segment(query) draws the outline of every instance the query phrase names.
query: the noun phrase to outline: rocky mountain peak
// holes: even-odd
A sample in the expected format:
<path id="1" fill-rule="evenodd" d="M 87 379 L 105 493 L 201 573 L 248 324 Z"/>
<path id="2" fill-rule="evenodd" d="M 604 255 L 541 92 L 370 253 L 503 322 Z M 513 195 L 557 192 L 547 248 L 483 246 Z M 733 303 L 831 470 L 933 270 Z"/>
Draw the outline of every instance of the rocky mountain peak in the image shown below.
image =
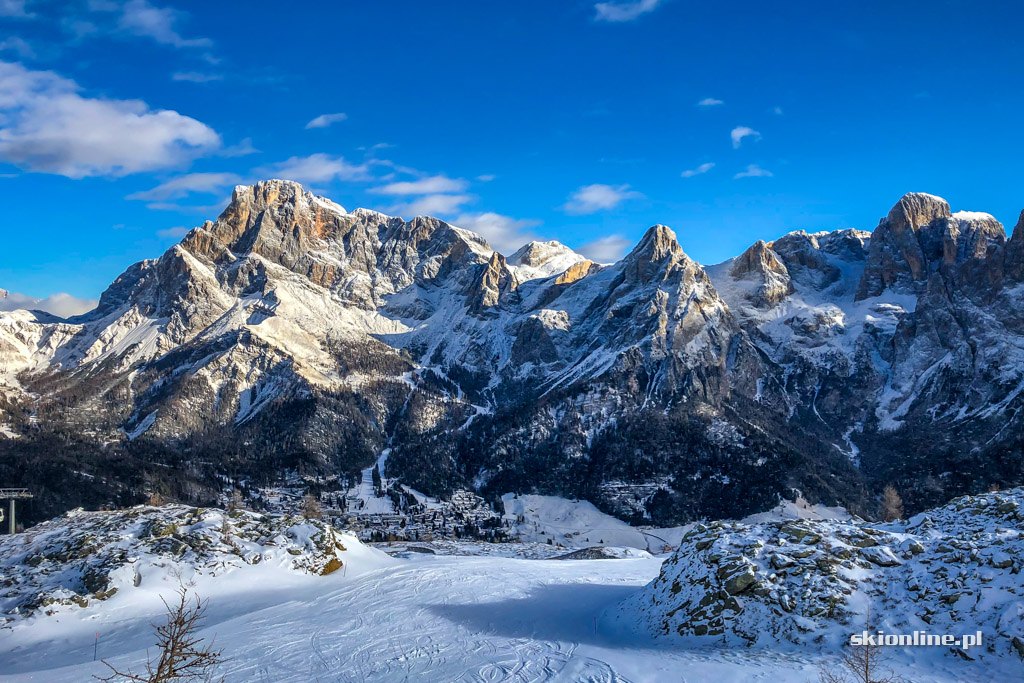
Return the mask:
<path id="1" fill-rule="evenodd" d="M 684 252 L 672 230 L 666 226 L 658 224 L 649 228 L 635 248 L 621 260 L 622 273 L 629 279 L 644 283 L 656 279 L 663 279 L 680 264 L 694 264 Z"/>
<path id="2" fill-rule="evenodd" d="M 214 223 L 208 223 L 189 233 L 182 242 L 183 246 L 194 254 L 219 262 L 232 259 L 232 255 L 253 253 L 292 269 L 314 243 L 337 235 L 343 223 L 351 222 L 343 208 L 327 199 L 317 197 L 296 182 L 276 179 L 259 181 L 252 186 L 238 186 L 234 189 L 231 202 Z"/>
<path id="3" fill-rule="evenodd" d="M 664 225 L 658 224 L 649 228 L 629 256 L 651 261 L 660 261 L 670 255 L 686 257 L 674 231 Z"/>
<path id="4" fill-rule="evenodd" d="M 786 267 L 764 240 L 758 240 L 733 262 L 730 269 L 730 274 L 734 277 L 741 277 L 753 273 L 757 273 L 763 276 L 768 271 L 780 274 L 786 274 Z"/>
<path id="5" fill-rule="evenodd" d="M 524 245 L 508 258 L 508 264 L 537 267 L 558 256 L 574 252 L 564 245 L 557 241 L 538 241 L 534 240 Z"/>
<path id="6" fill-rule="evenodd" d="M 942 269 L 955 280 L 959 276 L 954 272 L 971 259 L 986 258 L 991 247 L 1000 245 L 1006 240 L 1002 225 L 989 215 L 970 212 L 951 213 L 948 203 L 939 197 L 923 193 L 910 193 L 903 196 L 876 228 L 871 239 L 866 266 L 857 291 L 857 299 L 873 297 L 890 288 L 911 293 L 921 293 L 932 272 Z"/>
<path id="7" fill-rule="evenodd" d="M 519 283 L 508 267 L 505 257 L 494 251 L 476 279 L 467 302 L 471 312 L 479 315 L 496 306 L 504 298 L 515 291 Z"/>
<path id="8" fill-rule="evenodd" d="M 764 240 L 759 240 L 733 261 L 729 272 L 732 277 L 757 281 L 761 284 L 749 296 L 750 300 L 757 305 L 771 306 L 780 302 L 794 290 L 787 267 L 769 245 Z"/>
<path id="9" fill-rule="evenodd" d="M 574 266 L 587 260 L 584 257 L 558 241 L 532 241 L 520 248 L 508 258 L 508 265 L 514 268 L 520 281 L 549 277 L 553 275 L 563 274 Z"/>
<path id="10" fill-rule="evenodd" d="M 885 220 L 893 231 L 899 232 L 907 228 L 917 231 L 921 226 L 929 224 L 938 219 L 951 217 L 951 211 L 947 201 L 937 196 L 925 193 L 912 192 L 905 194 L 889 212 Z"/>

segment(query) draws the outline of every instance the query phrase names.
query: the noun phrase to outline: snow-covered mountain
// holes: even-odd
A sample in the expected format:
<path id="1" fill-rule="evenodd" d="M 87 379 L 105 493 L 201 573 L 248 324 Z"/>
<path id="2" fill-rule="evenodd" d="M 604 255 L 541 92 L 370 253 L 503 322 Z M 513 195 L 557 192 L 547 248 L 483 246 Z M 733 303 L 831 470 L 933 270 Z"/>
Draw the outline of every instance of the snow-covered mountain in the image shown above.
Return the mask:
<path id="1" fill-rule="evenodd" d="M 386 447 L 388 476 L 435 495 L 465 485 L 496 496 L 512 491 L 583 497 L 624 518 L 673 523 L 702 515 L 739 516 L 766 509 L 797 487 L 810 500 L 868 511 L 883 483 L 896 482 L 911 509 L 994 484 L 1019 483 L 1024 334 L 1024 227 L 1007 240 L 1002 226 L 987 214 L 951 213 L 946 201 L 924 194 L 905 195 L 875 230 L 787 235 L 771 243 L 758 242 L 734 260 L 706 268 L 687 257 L 670 228 L 654 225 L 628 255 L 615 264 L 594 264 L 557 242 L 531 242 L 506 259 L 479 236 L 434 218 L 402 219 L 363 209 L 350 211 L 289 181 L 271 180 L 237 188 L 220 218 L 194 229 L 160 258 L 134 264 L 105 291 L 95 311 L 65 321 L 39 312 L 0 313 L 0 415 L 5 481 L 32 483 L 53 508 L 72 482 L 102 489 L 101 497 L 129 499 L 175 472 L 174 495 L 199 500 L 216 473 L 353 472 L 370 465 Z M 132 475 L 96 466 L 97 448 Z"/>

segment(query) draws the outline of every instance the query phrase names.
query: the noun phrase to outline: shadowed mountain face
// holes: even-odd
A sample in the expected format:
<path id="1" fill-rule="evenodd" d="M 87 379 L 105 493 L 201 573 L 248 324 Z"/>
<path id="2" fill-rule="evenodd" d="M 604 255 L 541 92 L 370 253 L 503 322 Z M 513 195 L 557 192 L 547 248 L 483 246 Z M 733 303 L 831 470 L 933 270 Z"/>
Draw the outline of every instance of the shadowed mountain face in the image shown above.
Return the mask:
<path id="1" fill-rule="evenodd" d="M 671 229 L 654 225 L 626 257 L 612 265 L 594 264 L 556 242 L 532 242 L 506 259 L 478 236 L 433 218 L 406 220 L 360 209 L 351 212 L 290 182 L 273 180 L 238 188 L 220 218 L 196 228 L 158 259 L 134 264 L 105 291 L 96 311 L 67 320 L 21 310 L 0 315 L 0 478 L 40 490 L 39 515 L 75 505 L 130 501 L 152 487 L 191 501 L 208 499 L 220 473 L 267 481 L 288 471 L 349 474 L 369 465 L 388 447 L 387 474 L 434 495 L 465 485 L 493 495 L 515 490 L 585 497 L 625 519 L 672 523 L 700 516 L 737 516 L 764 509 L 797 487 L 806 497 L 871 513 L 881 486 L 895 482 L 912 510 L 957 494 L 1022 482 L 1019 411 L 1024 403 L 1024 226 L 1011 236 L 988 214 L 951 212 L 946 201 L 924 194 L 905 195 L 872 232 L 791 233 L 771 243 L 760 241 L 732 261 L 706 268 L 687 257 Z"/>

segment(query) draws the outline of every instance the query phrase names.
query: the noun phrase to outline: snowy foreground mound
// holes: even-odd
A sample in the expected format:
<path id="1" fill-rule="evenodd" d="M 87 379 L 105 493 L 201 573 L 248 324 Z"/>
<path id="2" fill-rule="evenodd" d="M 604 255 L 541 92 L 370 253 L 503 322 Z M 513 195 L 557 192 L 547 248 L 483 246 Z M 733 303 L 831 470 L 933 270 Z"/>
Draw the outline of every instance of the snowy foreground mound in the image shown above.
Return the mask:
<path id="1" fill-rule="evenodd" d="M 861 521 L 813 520 L 771 521 L 751 524 L 720 522 L 694 526 L 673 556 L 664 563 L 657 579 L 612 610 L 608 615 L 623 623 L 640 623 L 658 639 L 683 641 L 689 640 L 770 645 L 785 642 L 834 648 L 864 629 L 869 611 L 874 629 L 896 634 L 920 630 L 935 634 L 985 634 L 984 648 L 962 653 L 974 658 L 1024 654 L 1024 487 L 999 493 L 965 497 L 901 523 L 872 524 Z"/>
<path id="2" fill-rule="evenodd" d="M 162 507 L 143 506 L 112 512 L 85 512 L 77 510 L 36 526 L 16 537 L 0 536 L 0 625 L 35 614 L 51 615 L 92 606 L 107 600 L 122 604 L 173 592 L 179 583 L 201 584 L 217 578 L 219 585 L 260 583 L 270 590 L 296 574 L 318 576 L 380 567 L 392 561 L 384 555 L 363 545 L 353 536 L 337 532 L 323 522 L 292 516 L 266 516 L 255 513 L 170 505 Z"/>

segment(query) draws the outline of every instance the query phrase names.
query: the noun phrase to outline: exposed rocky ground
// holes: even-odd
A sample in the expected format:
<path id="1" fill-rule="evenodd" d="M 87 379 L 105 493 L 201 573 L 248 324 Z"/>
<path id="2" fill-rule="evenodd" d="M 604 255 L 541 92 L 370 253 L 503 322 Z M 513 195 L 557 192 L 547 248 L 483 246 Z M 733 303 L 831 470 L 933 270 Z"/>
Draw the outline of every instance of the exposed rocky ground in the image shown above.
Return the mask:
<path id="1" fill-rule="evenodd" d="M 226 478 L 247 478 L 257 486 L 279 481 L 284 472 L 343 475 L 352 483 L 386 451 L 389 477 L 434 497 L 470 488 L 494 502 L 507 491 L 584 498 L 626 520 L 668 526 L 703 517 L 740 517 L 771 507 L 798 489 L 807 500 L 873 515 L 882 486 L 895 483 L 911 511 L 1023 480 L 1020 413 L 1024 375 L 1024 227 L 1010 236 L 987 214 L 951 211 L 945 200 L 918 192 L 904 196 L 872 232 L 791 233 L 771 242 L 759 242 L 731 262 L 705 268 L 687 256 L 669 228 L 654 225 L 628 255 L 615 264 L 594 264 L 556 242 L 530 243 L 506 259 L 478 236 L 433 218 L 403 219 L 361 209 L 349 211 L 290 182 L 273 180 L 238 188 L 221 217 L 194 229 L 160 258 L 134 264 L 105 291 L 96 310 L 70 320 L 21 310 L 0 315 L 0 480 L 38 492 L 25 519 L 43 519 L 77 505 L 132 504 L 151 491 L 194 504 L 215 501 Z"/>
<path id="2" fill-rule="evenodd" d="M 721 522 L 697 526 L 686 535 L 677 551 L 663 565 L 658 579 L 613 610 L 613 617 L 628 624 L 639 620 L 654 637 L 681 642 L 694 637 L 739 644 L 835 644 L 862 630 L 908 635 L 918 630 L 934 634 L 985 634 L 984 649 L 958 653 L 970 658 L 1024 654 L 1024 488 L 962 498 L 899 523 L 873 524 L 861 520 L 839 521 L 803 520 L 748 524 Z"/>

